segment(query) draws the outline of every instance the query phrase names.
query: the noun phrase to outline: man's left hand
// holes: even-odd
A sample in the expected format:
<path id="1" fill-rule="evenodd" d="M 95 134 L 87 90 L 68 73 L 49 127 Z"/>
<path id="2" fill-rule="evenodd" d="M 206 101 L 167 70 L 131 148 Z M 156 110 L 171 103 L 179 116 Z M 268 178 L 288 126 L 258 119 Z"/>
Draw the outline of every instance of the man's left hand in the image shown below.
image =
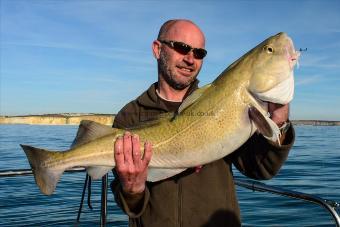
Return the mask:
<path id="1" fill-rule="evenodd" d="M 272 120 L 280 127 L 288 120 L 289 114 L 289 104 L 281 105 L 283 104 L 270 103 L 269 101 L 268 106 L 268 111 L 270 114 Z"/>

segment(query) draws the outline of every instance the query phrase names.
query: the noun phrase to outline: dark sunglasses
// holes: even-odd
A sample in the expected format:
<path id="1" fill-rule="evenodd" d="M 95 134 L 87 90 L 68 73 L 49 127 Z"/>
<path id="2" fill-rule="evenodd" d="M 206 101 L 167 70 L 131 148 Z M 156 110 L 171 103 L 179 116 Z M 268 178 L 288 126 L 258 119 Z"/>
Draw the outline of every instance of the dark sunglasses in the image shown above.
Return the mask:
<path id="1" fill-rule="evenodd" d="M 167 45 L 172 48 L 177 52 L 184 55 L 188 54 L 192 49 L 195 58 L 198 59 L 202 59 L 207 55 L 207 51 L 205 49 L 201 48 L 194 48 L 189 45 L 182 42 L 176 41 L 158 40 L 160 42 Z"/>

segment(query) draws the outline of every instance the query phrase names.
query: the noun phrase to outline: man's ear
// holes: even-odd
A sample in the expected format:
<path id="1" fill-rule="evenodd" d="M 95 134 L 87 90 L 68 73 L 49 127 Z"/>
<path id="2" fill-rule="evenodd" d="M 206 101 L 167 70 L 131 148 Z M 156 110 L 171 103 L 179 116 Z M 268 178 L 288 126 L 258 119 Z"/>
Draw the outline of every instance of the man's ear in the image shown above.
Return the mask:
<path id="1" fill-rule="evenodd" d="M 161 44 L 158 40 L 154 40 L 156 41 L 153 41 L 152 45 L 152 49 L 154 57 L 157 59 L 158 59 L 160 58 Z"/>

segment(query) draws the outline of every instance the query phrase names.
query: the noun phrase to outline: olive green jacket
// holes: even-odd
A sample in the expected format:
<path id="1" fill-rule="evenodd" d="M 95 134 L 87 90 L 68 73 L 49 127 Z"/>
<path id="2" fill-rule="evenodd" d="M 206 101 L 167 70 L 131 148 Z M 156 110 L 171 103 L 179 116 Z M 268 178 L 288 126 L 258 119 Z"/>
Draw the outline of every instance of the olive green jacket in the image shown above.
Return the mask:
<path id="1" fill-rule="evenodd" d="M 157 182 L 147 182 L 147 187 L 144 193 L 134 196 L 124 195 L 121 190 L 119 180 L 114 180 L 111 185 L 117 203 L 129 217 L 129 226 L 158 227 L 198 227 L 241 226 L 240 210 L 237 200 L 232 170 L 232 163 L 243 174 L 254 179 L 270 179 L 277 173 L 286 159 L 294 141 L 294 130 L 291 126 L 286 134 L 284 143 L 280 146 L 268 141 L 259 134 L 255 134 L 241 147 L 236 151 L 222 159 L 206 165 L 198 172 L 193 169 L 189 169 L 173 177 Z M 123 128 L 131 128 L 143 122 L 154 119 L 161 113 L 178 110 L 180 103 L 171 103 L 160 98 L 156 93 L 157 82 L 135 100 L 127 104 L 115 117 L 114 127 Z M 188 95 L 197 88 L 198 80 L 189 88 Z"/>

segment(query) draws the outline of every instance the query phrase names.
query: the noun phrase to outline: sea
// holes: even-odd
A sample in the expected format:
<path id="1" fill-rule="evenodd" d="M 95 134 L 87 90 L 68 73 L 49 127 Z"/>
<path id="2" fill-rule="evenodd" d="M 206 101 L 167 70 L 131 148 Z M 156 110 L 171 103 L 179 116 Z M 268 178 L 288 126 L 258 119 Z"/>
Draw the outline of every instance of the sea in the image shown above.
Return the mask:
<path id="1" fill-rule="evenodd" d="M 64 174 L 53 195 L 49 196 L 41 194 L 32 176 L 0 177 L 0 226 L 100 226 L 100 209 L 101 181 L 92 181 L 91 201 L 92 209 L 88 208 L 86 198 L 80 218 L 80 222 L 76 222 L 80 202 L 85 179 L 85 172 Z M 315 195 L 325 199 L 340 202 L 340 126 L 294 126 L 296 133 L 296 141 L 289 155 L 288 159 L 278 174 L 273 179 L 262 182 L 268 185 Z M 266 192 L 258 192 L 237 186 L 237 192 L 241 210 L 243 226 L 336 226 L 330 214 L 323 208 L 315 204 L 271 194 Z M 67 125 L 62 126 L 40 125 L 0 125 L 0 171 L 20 169 L 28 169 L 29 165 L 19 144 L 28 144 L 53 150 L 64 150 L 68 148 L 75 136 L 78 127 Z M 107 226 L 128 226 L 127 216 L 122 213 L 115 203 L 111 191 L 108 195 Z M 248 179 L 235 170 L 234 168 L 235 177 L 242 179 Z M 109 181 L 113 181 L 113 176 L 109 174 Z"/>

